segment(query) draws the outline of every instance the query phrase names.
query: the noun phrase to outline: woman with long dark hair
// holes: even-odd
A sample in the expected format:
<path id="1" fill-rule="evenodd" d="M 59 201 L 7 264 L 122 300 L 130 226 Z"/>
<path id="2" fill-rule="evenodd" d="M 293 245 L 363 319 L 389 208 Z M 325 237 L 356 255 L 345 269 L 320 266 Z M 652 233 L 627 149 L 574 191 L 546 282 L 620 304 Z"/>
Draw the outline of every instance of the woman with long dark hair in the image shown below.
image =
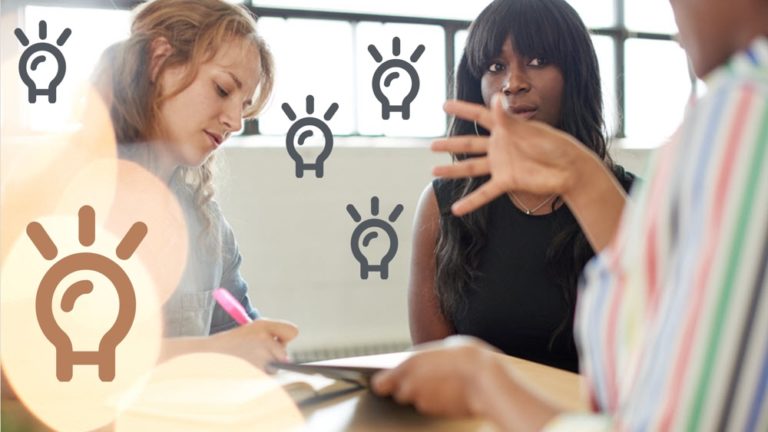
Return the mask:
<path id="1" fill-rule="evenodd" d="M 593 248 L 572 213 L 557 195 L 516 192 L 503 195 L 478 211 L 457 218 L 451 212 L 451 204 L 481 187 L 489 177 L 451 180 L 437 179 L 423 192 L 417 212 L 409 298 L 410 327 L 413 343 L 421 343 L 457 334 L 475 335 L 508 354 L 573 371 L 578 371 L 578 358 L 573 338 L 573 316 L 578 278 L 585 264 L 594 254 Z M 576 12 L 563 0 L 495 0 L 472 23 L 456 76 L 456 98 L 489 106 L 493 94 L 500 94 L 509 114 L 520 118 L 540 121 L 575 137 L 608 166 L 618 181 L 604 202 L 622 204 L 635 177 L 611 161 L 606 144 L 598 63 L 589 34 Z M 487 131 L 475 122 L 454 118 L 449 131 L 450 136 L 489 135 Z M 453 154 L 454 159 L 467 160 L 472 154 Z"/>

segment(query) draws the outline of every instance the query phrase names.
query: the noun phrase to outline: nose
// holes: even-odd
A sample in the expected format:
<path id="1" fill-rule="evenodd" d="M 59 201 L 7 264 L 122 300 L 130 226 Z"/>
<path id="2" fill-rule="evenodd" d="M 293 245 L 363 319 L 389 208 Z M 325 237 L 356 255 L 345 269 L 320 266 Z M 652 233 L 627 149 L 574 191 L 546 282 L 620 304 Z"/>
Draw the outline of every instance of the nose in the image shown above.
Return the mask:
<path id="1" fill-rule="evenodd" d="M 525 69 L 518 66 L 508 68 L 509 72 L 505 78 L 504 82 L 503 82 L 501 91 L 506 96 L 510 96 L 528 92 L 531 88 L 531 84 L 526 73 Z"/>
<path id="2" fill-rule="evenodd" d="M 225 133 L 227 133 L 238 131 L 241 127 L 243 108 L 236 101 L 232 100 L 224 106 L 224 108 L 220 116 L 220 123 L 225 127 Z"/>

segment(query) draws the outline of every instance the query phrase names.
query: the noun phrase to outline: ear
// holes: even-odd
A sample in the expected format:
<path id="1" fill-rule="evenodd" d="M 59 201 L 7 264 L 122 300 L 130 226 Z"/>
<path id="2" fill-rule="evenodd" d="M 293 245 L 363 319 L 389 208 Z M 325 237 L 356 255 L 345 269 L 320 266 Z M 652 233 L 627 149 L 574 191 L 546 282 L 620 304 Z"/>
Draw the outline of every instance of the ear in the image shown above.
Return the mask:
<path id="1" fill-rule="evenodd" d="M 151 42 L 150 49 L 150 78 L 153 83 L 156 81 L 160 68 L 164 62 L 173 52 L 173 48 L 169 42 L 165 37 L 158 37 Z"/>

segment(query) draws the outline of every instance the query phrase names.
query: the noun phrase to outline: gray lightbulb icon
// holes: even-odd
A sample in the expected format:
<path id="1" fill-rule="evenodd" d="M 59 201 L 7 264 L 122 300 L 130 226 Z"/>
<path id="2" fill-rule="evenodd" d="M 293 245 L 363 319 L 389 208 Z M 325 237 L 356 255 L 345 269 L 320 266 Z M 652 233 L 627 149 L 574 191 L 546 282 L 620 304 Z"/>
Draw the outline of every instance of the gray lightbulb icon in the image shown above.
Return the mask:
<path id="1" fill-rule="evenodd" d="M 100 381 L 112 381 L 115 376 L 115 351 L 118 344 L 125 338 L 133 323 L 136 311 L 136 299 L 133 286 L 129 278 L 119 265 L 105 256 L 89 252 L 79 252 L 62 258 L 51 267 L 42 278 L 36 296 L 36 313 L 39 325 L 45 336 L 56 348 L 56 376 L 59 381 L 66 382 L 72 379 L 74 365 L 97 365 Z M 104 275 L 114 287 L 118 295 L 119 309 L 115 322 L 100 340 L 98 351 L 74 351 L 71 336 L 64 331 L 56 321 L 53 310 L 54 304 L 54 291 L 68 275 L 81 271 L 92 271 Z M 57 257 L 58 249 L 42 226 L 37 221 L 27 225 L 27 235 L 44 258 L 50 261 Z M 123 260 L 129 259 L 135 251 L 147 233 L 146 224 L 136 221 L 116 248 L 116 255 Z M 79 241 L 82 246 L 91 246 L 95 239 L 95 213 L 91 206 L 83 206 L 79 212 Z M 61 300 L 61 309 L 66 312 L 71 312 L 77 299 L 82 295 L 93 291 L 93 283 L 89 280 L 80 280 L 67 288 L 63 293 Z"/>
<path id="2" fill-rule="evenodd" d="M 38 96 L 48 96 L 49 103 L 56 103 L 56 89 L 63 79 L 66 72 L 66 62 L 63 55 L 57 46 L 63 46 L 71 34 L 71 29 L 67 28 L 63 31 L 56 41 L 56 46 L 46 42 L 40 42 L 30 45 L 30 41 L 25 34 L 20 28 L 16 28 L 14 32 L 20 43 L 26 48 L 23 52 L 19 61 L 19 73 L 22 80 L 28 88 L 28 102 L 35 103 Z M 56 72 L 52 79 L 48 82 L 37 82 L 30 75 L 30 69 L 33 73 L 37 70 L 40 63 L 46 60 L 46 56 L 41 54 L 45 52 L 49 53 L 56 61 Z M 44 41 L 47 37 L 47 23 L 43 20 L 39 22 L 39 38 Z M 33 60 L 32 55 L 37 55 Z"/>
<path id="3" fill-rule="evenodd" d="M 346 208 L 353 220 L 358 223 L 351 237 L 351 247 L 353 255 L 360 264 L 360 275 L 362 279 L 367 279 L 370 272 L 379 272 L 382 279 L 388 279 L 389 264 L 396 254 L 398 247 L 398 240 L 396 232 L 389 222 L 394 223 L 402 212 L 404 207 L 400 204 L 396 205 L 388 217 L 388 222 L 382 219 L 374 217 L 362 221 L 361 215 L 353 205 L 349 204 Z M 370 242 L 378 236 L 378 229 L 387 234 L 388 247 L 387 251 L 378 263 L 371 263 L 369 258 L 361 249 L 369 246 Z M 371 198 L 371 214 L 378 217 L 379 211 L 379 198 L 375 196 Z"/>
<path id="4" fill-rule="evenodd" d="M 297 178 L 302 178 L 304 174 L 304 170 L 314 170 L 317 178 L 322 178 L 324 173 L 324 162 L 331 154 L 333 147 L 333 135 L 328 125 L 323 121 L 318 118 L 310 116 L 314 113 L 314 98 L 311 94 L 306 97 L 306 111 L 309 116 L 303 117 L 296 122 L 297 116 L 291 107 L 288 103 L 283 103 L 282 108 L 288 119 L 294 122 L 289 129 L 286 138 L 286 145 L 289 155 L 295 161 L 295 172 Z M 322 133 L 324 141 L 323 149 L 314 161 L 305 161 L 303 156 L 297 151 L 297 146 L 302 146 L 314 133 L 312 129 L 317 129 Z M 332 103 L 323 115 L 324 121 L 329 121 L 332 119 L 339 107 L 338 103 Z M 300 134 L 299 131 L 303 128 L 308 128 Z"/>
<path id="5" fill-rule="evenodd" d="M 383 58 L 375 45 L 368 45 L 368 51 L 376 62 L 380 64 L 375 71 L 372 80 L 372 87 L 375 96 L 382 106 L 382 119 L 386 120 L 390 118 L 390 112 L 400 112 L 404 120 L 410 119 L 410 106 L 417 95 L 419 90 L 420 84 L 419 76 L 412 64 L 417 62 L 425 50 L 425 46 L 421 43 L 410 56 L 410 62 L 397 58 L 390 59 L 382 63 Z M 389 88 L 394 80 L 400 78 L 400 73 L 396 70 L 402 70 L 407 74 L 410 80 L 410 88 L 408 92 L 404 97 L 402 101 L 391 101 L 382 87 Z M 392 41 L 392 52 L 394 56 L 400 56 L 400 38 L 394 37 Z"/>

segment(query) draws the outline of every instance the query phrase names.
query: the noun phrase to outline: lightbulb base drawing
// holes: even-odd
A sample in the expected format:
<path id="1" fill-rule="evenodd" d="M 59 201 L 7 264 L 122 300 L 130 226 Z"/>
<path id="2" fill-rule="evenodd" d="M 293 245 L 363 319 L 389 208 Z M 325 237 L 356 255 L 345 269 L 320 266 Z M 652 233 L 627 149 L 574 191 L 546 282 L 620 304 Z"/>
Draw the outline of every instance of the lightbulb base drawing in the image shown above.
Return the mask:
<path id="1" fill-rule="evenodd" d="M 381 101 L 382 105 L 382 119 L 387 120 L 391 117 L 391 113 L 400 112 L 403 120 L 408 120 L 410 117 L 410 105 L 388 105 L 387 100 Z"/>
<path id="2" fill-rule="evenodd" d="M 397 235 L 393 227 L 384 220 L 376 218 L 371 218 L 360 223 L 353 232 L 351 240 L 351 247 L 353 255 L 360 264 L 360 274 L 362 279 L 368 279 L 369 273 L 379 272 L 381 279 L 388 279 L 389 262 L 394 258 L 398 248 L 398 240 Z M 389 240 L 389 249 L 379 264 L 370 264 L 368 258 L 361 250 L 361 246 L 367 246 L 371 239 L 375 238 L 377 235 L 375 231 L 377 228 L 382 230 L 386 233 Z M 363 235 L 367 230 L 369 234 Z"/>
<path id="3" fill-rule="evenodd" d="M 420 85 L 420 79 L 415 69 L 412 64 L 401 59 L 390 59 L 379 65 L 375 71 L 372 80 L 372 86 L 375 98 L 382 104 L 382 119 L 387 120 L 393 112 L 400 112 L 403 120 L 410 120 L 410 105 L 416 97 L 419 91 Z M 399 77 L 398 72 L 391 72 L 385 78 L 383 74 L 392 69 L 402 69 L 410 76 L 411 87 L 408 93 L 403 99 L 400 105 L 392 103 L 382 89 L 382 85 L 386 88 L 390 87 L 393 80 Z"/>
<path id="4" fill-rule="evenodd" d="M 98 365 L 100 380 L 105 381 L 113 381 L 115 374 L 115 349 L 128 332 L 134 320 L 136 309 L 136 298 L 132 283 L 122 268 L 109 258 L 94 253 L 82 252 L 64 257 L 47 271 L 40 284 L 36 298 L 36 311 L 38 322 L 45 336 L 56 348 L 56 366 L 57 378 L 61 381 L 68 381 L 72 379 L 72 370 L 74 365 Z M 76 272 L 89 270 L 100 273 L 107 277 L 115 288 L 119 299 L 120 311 L 114 324 L 102 338 L 99 344 L 99 352 L 78 352 L 73 350 L 71 338 L 57 324 L 52 307 L 55 290 L 68 275 Z M 62 303 L 64 311 L 71 311 L 75 301 L 81 295 L 90 292 L 92 285 L 87 289 L 87 284 L 75 283 L 63 294 Z"/>
<path id="5" fill-rule="evenodd" d="M 364 280 L 368 279 L 370 274 L 378 272 L 382 280 L 388 279 L 389 273 L 389 264 L 397 253 L 398 247 L 398 238 L 396 232 L 391 224 L 395 222 L 403 210 L 402 204 L 397 204 L 388 217 L 388 221 L 374 217 L 363 221 L 361 215 L 353 205 L 349 204 L 346 209 L 354 221 L 358 224 L 353 231 L 350 243 L 352 254 L 360 265 L 360 277 Z M 376 263 L 371 263 L 369 258 L 362 248 L 367 248 L 372 240 L 377 238 L 379 229 L 387 235 L 384 239 L 388 244 L 387 250 L 383 257 Z M 374 195 L 371 199 L 371 214 L 376 217 L 379 213 L 379 198 Z"/>
<path id="6" fill-rule="evenodd" d="M 49 103 L 55 103 L 57 99 L 57 88 L 65 76 L 66 68 L 66 62 L 60 50 L 50 43 L 40 42 L 30 46 L 23 52 L 19 62 L 19 73 L 22 80 L 28 89 L 28 101 L 35 104 L 38 96 L 47 96 Z M 31 56 L 41 52 L 47 52 L 55 58 L 59 65 L 57 72 L 47 88 L 37 88 L 37 84 L 32 79 L 26 69 Z M 41 57 L 34 59 L 29 67 L 34 71 L 37 67 L 40 61 Z"/>
<path id="7" fill-rule="evenodd" d="M 110 382 L 114 380 L 116 363 L 115 358 L 115 348 L 99 349 L 99 351 L 68 351 L 60 345 L 56 353 L 56 371 L 57 379 L 61 382 L 67 382 L 72 380 L 74 365 L 97 365 L 99 378 L 102 382 Z"/>
<path id="8" fill-rule="evenodd" d="M 319 161 L 316 163 L 306 163 L 300 160 L 295 160 L 295 174 L 297 178 L 303 178 L 305 171 L 315 171 L 315 178 L 322 178 L 324 173 L 323 168 L 323 161 Z"/>
<path id="9" fill-rule="evenodd" d="M 360 275 L 361 279 L 365 280 L 368 279 L 370 273 L 374 273 L 378 272 L 382 280 L 388 279 L 388 263 L 384 263 L 380 265 L 373 265 L 366 263 L 361 262 Z"/>
<path id="10" fill-rule="evenodd" d="M 375 96 L 382 106 L 382 120 L 388 120 L 393 112 L 400 112 L 403 120 L 410 120 L 410 105 L 418 94 L 420 86 L 420 80 L 417 72 L 412 63 L 416 63 L 425 51 L 425 46 L 420 43 L 409 58 L 410 62 L 397 58 L 393 58 L 383 62 L 383 57 L 375 45 L 368 45 L 368 51 L 372 57 L 379 65 L 374 72 L 372 79 L 372 88 Z M 410 88 L 407 94 L 402 99 L 402 103 L 393 103 L 383 89 L 390 88 L 393 81 L 400 78 L 400 73 L 395 70 L 402 70 L 409 76 Z M 396 56 L 400 55 L 400 38 L 395 36 L 392 40 L 392 53 Z"/>
<path id="11" fill-rule="evenodd" d="M 333 135 L 331 129 L 325 122 L 332 119 L 339 107 L 337 103 L 332 103 L 323 116 L 324 121 L 318 118 L 309 116 L 297 120 L 296 114 L 288 103 L 283 103 L 282 108 L 288 119 L 294 122 L 290 127 L 286 135 L 286 147 L 289 155 L 295 163 L 295 174 L 297 178 L 304 178 L 304 171 L 314 171 L 316 178 L 322 178 L 324 174 L 324 162 L 330 155 L 333 149 Z M 314 135 L 313 129 L 317 129 L 322 133 L 324 145 L 321 151 L 312 162 L 307 162 L 297 149 L 297 146 L 303 146 L 308 138 Z M 311 115 L 314 111 L 314 98 L 311 94 L 306 97 L 306 112 Z M 306 128 L 300 135 L 299 132 L 302 128 Z"/>
<path id="12" fill-rule="evenodd" d="M 28 87 L 28 99 L 29 103 L 35 103 L 38 96 L 47 96 L 49 103 L 55 103 L 57 99 L 57 88 L 64 78 L 66 71 L 66 62 L 62 53 L 58 47 L 46 42 L 40 42 L 30 45 L 30 42 L 23 30 L 16 28 L 14 32 L 18 40 L 25 48 L 20 58 L 18 68 L 20 77 L 25 85 Z M 48 52 L 56 61 L 56 73 L 49 83 L 45 83 L 42 87 L 36 83 L 29 74 L 29 70 L 36 71 L 40 63 L 46 60 L 46 56 L 38 56 L 30 61 L 32 56 L 43 52 Z M 63 46 L 72 33 L 71 29 L 66 28 L 56 40 L 56 45 Z M 47 23 L 43 20 L 39 22 L 39 36 L 42 41 L 47 38 Z"/>
<path id="13" fill-rule="evenodd" d="M 52 265 L 41 279 L 35 298 L 35 314 L 42 333 L 49 340 L 56 350 L 56 373 L 58 381 L 65 382 L 72 380 L 74 365 L 97 365 L 100 380 L 105 382 L 114 380 L 116 373 L 116 365 L 115 352 L 118 345 L 125 338 L 132 326 L 136 315 L 136 296 L 132 282 L 124 270 L 113 260 L 103 255 L 90 252 L 79 252 L 63 257 Z M 74 350 L 71 336 L 61 328 L 54 314 L 54 294 L 65 279 L 69 276 L 83 271 L 99 273 L 108 279 L 117 294 L 119 307 L 114 322 L 102 337 L 97 351 Z M 27 225 L 27 235 L 45 260 L 52 261 L 58 256 L 58 249 L 42 225 L 37 222 L 32 222 Z M 131 227 L 115 250 L 117 257 L 123 260 L 129 259 L 147 234 L 147 226 L 142 222 L 136 222 Z M 82 206 L 79 212 L 79 238 L 81 246 L 90 246 L 94 243 L 96 226 L 94 209 L 89 206 Z M 78 298 L 93 291 L 94 285 L 89 279 L 83 279 L 74 283 L 64 290 L 61 299 L 61 309 L 65 312 L 72 312 Z"/>

